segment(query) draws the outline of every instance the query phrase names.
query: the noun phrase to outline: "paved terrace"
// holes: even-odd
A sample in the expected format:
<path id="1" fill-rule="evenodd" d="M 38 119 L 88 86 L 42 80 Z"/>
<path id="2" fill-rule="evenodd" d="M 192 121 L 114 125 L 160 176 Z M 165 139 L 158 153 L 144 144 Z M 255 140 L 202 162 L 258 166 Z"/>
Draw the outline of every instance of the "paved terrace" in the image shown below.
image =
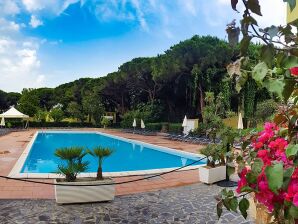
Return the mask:
<path id="1" fill-rule="evenodd" d="M 182 171 L 164 175 L 160 178 L 156 178 L 120 185 L 116 185 L 116 195 L 125 195 L 135 193 L 160 190 L 166 188 L 187 185 L 199 182 L 198 170 L 191 170 L 189 171 Z M 0 175 L 7 176 L 15 164 L 17 160 L 37 130 L 32 129 L 27 131 L 18 132 L 14 132 L 4 136 L 0 137 Z M 54 186 L 44 185 L 14 181 L 10 180 L 0 179 L 0 199 L 54 199 Z M 88 131 L 93 130 L 100 131 L 119 136 L 142 141 L 153 144 L 190 152 L 197 152 L 203 146 L 181 142 L 172 141 L 165 139 L 161 136 L 146 136 L 124 133 L 118 130 L 88 129 L 81 129 Z M 138 176 L 134 176 L 132 177 L 124 177 L 114 178 L 115 182 L 119 182 L 141 178 Z M 42 181 L 53 182 L 53 180 L 46 179 L 42 179 Z"/>
<path id="2" fill-rule="evenodd" d="M 0 223 L 6 224 L 21 223 L 73 223 L 78 224 L 82 223 L 87 224 L 97 223 L 102 224 L 126 223 L 135 224 L 142 224 L 146 223 L 155 224 L 197 224 L 204 223 L 211 224 L 215 223 L 228 224 L 248 224 L 254 222 L 245 220 L 238 214 L 225 211 L 221 219 L 217 219 L 214 195 L 221 190 L 217 185 L 208 186 L 200 183 L 191 185 L 175 188 L 170 188 L 152 192 L 142 193 L 116 197 L 114 201 L 110 203 L 100 203 L 86 204 L 68 205 L 60 206 L 56 204 L 54 200 L 0 200 Z"/>

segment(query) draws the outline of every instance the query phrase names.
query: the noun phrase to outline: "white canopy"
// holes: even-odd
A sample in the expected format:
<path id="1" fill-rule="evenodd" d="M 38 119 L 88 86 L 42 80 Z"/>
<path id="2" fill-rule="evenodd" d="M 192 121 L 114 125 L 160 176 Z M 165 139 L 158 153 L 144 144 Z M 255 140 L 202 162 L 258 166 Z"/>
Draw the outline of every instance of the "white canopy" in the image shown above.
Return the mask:
<path id="1" fill-rule="evenodd" d="M 12 106 L 9 110 L 1 114 L 0 113 L 0 118 L 19 118 L 28 119 L 29 117 L 29 116 L 22 113 L 13 107 Z"/>

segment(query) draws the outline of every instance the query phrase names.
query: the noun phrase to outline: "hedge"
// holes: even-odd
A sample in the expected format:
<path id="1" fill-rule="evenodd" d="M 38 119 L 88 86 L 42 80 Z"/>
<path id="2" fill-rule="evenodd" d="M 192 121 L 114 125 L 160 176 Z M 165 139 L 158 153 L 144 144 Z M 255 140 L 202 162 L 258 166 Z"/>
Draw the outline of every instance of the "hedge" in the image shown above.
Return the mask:
<path id="1" fill-rule="evenodd" d="M 183 130 L 182 124 L 180 123 L 168 123 L 162 122 L 160 123 L 148 123 L 144 125 L 146 125 L 146 129 L 148 129 L 154 131 L 161 131 L 163 126 L 167 127 L 168 130 L 163 130 L 171 133 L 181 133 Z"/>
<path id="2" fill-rule="evenodd" d="M 145 124 L 145 125 L 148 130 L 156 131 L 160 131 L 162 128 L 162 123 L 149 123 Z"/>
<path id="3" fill-rule="evenodd" d="M 43 128 L 50 127 L 88 127 L 100 127 L 90 123 L 70 122 L 41 122 L 31 121 L 33 122 L 29 122 L 29 127 Z M 7 121 L 6 124 L 7 127 L 15 128 L 16 127 L 23 127 L 25 123 L 20 121 Z"/>
<path id="4" fill-rule="evenodd" d="M 181 133 L 183 130 L 182 124 L 180 123 L 169 123 L 169 132 L 172 133 L 172 132 L 175 133 Z"/>

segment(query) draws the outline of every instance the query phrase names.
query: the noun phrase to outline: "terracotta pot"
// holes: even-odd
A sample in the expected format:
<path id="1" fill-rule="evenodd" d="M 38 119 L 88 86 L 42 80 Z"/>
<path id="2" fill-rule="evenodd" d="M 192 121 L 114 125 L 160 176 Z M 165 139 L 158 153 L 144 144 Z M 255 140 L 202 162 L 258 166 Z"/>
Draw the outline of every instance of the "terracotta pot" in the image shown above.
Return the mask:
<path id="1" fill-rule="evenodd" d="M 256 201 L 254 197 L 253 195 L 253 197 L 249 199 L 250 205 L 249 211 L 249 216 L 254 219 L 255 219 L 256 224 L 264 224 L 271 223 L 273 220 L 273 215 L 269 213 L 266 207 L 266 206 L 263 205 L 257 202 Z"/>

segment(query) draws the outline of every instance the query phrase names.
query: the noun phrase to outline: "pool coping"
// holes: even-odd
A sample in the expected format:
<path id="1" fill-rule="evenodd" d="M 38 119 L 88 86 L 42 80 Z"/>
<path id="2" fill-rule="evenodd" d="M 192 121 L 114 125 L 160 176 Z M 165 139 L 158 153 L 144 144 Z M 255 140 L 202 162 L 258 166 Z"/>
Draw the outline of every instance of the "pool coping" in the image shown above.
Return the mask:
<path id="1" fill-rule="evenodd" d="M 136 144 L 140 144 L 151 148 L 155 150 L 167 153 L 178 156 L 182 156 L 186 158 L 193 159 L 193 157 L 201 158 L 199 157 L 206 157 L 201 154 L 192 153 L 157 145 L 152 144 L 137 140 L 125 138 L 120 136 L 105 133 L 98 131 L 87 131 L 65 130 L 48 130 L 44 131 L 39 129 L 34 135 L 19 158 L 11 171 L 8 176 L 12 178 L 25 178 L 48 179 L 63 178 L 62 174 L 48 173 L 21 173 L 22 168 L 29 154 L 34 142 L 37 137 L 39 133 L 66 133 L 64 132 L 73 133 L 93 133 L 98 134 L 112 138 Z M 133 176 L 146 175 L 157 174 L 171 171 L 176 169 L 180 167 L 173 167 L 171 168 L 154 169 L 146 170 L 131 171 L 113 172 L 103 172 L 103 176 L 108 177 L 118 177 Z M 87 173 L 80 173 L 77 177 L 96 177 L 97 172 L 89 172 Z M 180 169 L 181 171 L 198 169 L 200 167 L 206 164 L 201 164 L 199 165 L 194 165 Z"/>

